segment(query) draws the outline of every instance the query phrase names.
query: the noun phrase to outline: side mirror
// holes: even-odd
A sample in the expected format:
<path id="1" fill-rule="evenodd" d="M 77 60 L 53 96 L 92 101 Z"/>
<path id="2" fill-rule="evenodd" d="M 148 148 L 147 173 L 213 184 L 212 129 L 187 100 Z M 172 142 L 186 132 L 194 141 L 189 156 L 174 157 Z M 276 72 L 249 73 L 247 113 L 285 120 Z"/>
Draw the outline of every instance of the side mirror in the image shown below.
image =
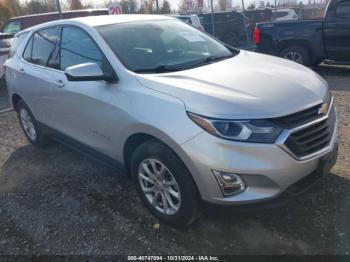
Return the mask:
<path id="1" fill-rule="evenodd" d="M 77 65 L 66 68 L 65 72 L 64 72 L 66 76 L 69 81 L 99 81 L 114 82 L 118 81 L 117 77 L 114 73 L 108 74 L 104 73 L 99 65 L 95 63 L 85 63 Z"/>

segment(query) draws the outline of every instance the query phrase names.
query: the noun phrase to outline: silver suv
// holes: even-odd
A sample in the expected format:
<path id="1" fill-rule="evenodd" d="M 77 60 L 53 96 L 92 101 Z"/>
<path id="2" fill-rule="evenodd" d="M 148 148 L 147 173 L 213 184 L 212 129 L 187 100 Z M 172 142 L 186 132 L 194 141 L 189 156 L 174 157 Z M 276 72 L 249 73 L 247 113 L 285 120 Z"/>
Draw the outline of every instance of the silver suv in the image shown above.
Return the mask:
<path id="1" fill-rule="evenodd" d="M 198 217 L 198 209 L 200 201 L 235 207 L 251 207 L 281 203 L 281 199 L 298 194 L 317 182 L 334 165 L 337 153 L 336 132 L 337 127 L 335 107 L 326 82 L 314 72 L 296 63 L 270 56 L 238 50 L 223 44 L 204 33 L 174 18 L 163 16 L 139 15 L 122 15 L 79 18 L 46 23 L 16 34 L 12 55 L 6 62 L 6 80 L 9 87 L 12 105 L 18 113 L 20 122 L 27 138 L 35 147 L 42 147 L 51 139 L 61 142 L 114 167 L 123 166 L 134 180 L 138 193 L 153 215 L 165 222 L 180 226 L 188 225 Z"/>

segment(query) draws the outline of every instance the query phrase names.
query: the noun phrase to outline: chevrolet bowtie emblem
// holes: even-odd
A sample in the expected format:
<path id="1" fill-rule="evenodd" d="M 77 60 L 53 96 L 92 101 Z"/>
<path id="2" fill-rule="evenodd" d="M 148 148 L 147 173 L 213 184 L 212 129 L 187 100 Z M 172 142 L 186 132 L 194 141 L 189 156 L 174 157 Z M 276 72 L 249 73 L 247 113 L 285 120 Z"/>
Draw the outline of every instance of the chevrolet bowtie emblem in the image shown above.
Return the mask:
<path id="1" fill-rule="evenodd" d="M 322 104 L 322 105 L 319 109 L 318 114 L 321 114 L 319 115 L 323 114 L 327 114 L 329 107 L 328 103 L 326 103 Z"/>

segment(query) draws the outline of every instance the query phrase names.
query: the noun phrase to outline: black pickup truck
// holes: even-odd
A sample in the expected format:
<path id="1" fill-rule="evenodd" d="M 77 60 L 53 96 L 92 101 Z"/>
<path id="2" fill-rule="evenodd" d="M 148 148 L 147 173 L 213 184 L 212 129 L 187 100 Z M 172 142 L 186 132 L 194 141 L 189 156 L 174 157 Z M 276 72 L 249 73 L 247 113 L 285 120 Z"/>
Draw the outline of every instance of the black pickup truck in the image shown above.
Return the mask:
<path id="1" fill-rule="evenodd" d="M 337 63 L 345 64 L 350 63 L 350 0 L 332 0 L 327 8 L 324 19 L 316 20 L 308 20 L 290 21 L 261 23 L 257 24 L 254 33 L 254 40 L 259 52 L 279 56 L 309 66 L 320 64 L 325 59 L 333 60 Z"/>

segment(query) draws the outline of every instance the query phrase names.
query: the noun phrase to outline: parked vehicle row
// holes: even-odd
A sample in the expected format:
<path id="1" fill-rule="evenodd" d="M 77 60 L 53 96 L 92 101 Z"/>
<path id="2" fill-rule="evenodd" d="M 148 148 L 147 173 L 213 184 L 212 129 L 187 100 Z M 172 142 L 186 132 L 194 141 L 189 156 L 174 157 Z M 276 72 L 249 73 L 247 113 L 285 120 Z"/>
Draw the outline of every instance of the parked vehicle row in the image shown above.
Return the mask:
<path id="1" fill-rule="evenodd" d="M 296 10 L 290 9 L 272 9 L 273 15 L 276 21 L 283 21 L 298 20 L 299 18 L 295 11 Z"/>
<path id="2" fill-rule="evenodd" d="M 173 15 L 170 17 L 174 17 L 186 23 L 191 25 L 196 28 L 203 31 L 204 29 L 204 28 L 201 23 L 200 18 L 195 14 L 190 14 L 188 15 Z"/>
<path id="3" fill-rule="evenodd" d="M 241 12 L 245 17 L 251 32 L 253 32 L 255 28 L 255 27 L 258 23 L 276 21 L 296 20 L 299 19 L 299 18 L 294 9 L 285 8 L 283 9 L 279 9 L 265 8 L 267 9 L 262 9 L 246 10 L 243 12 Z"/>
<path id="4" fill-rule="evenodd" d="M 200 19 L 205 31 L 210 34 L 214 36 L 221 41 L 228 45 L 234 46 L 239 48 L 243 48 L 247 49 L 247 38 L 246 26 L 245 22 L 244 17 L 241 13 L 233 11 L 229 11 L 225 12 L 217 12 L 213 14 L 214 22 L 214 30 L 213 32 L 212 13 L 206 13 L 200 14 Z"/>
<path id="5" fill-rule="evenodd" d="M 236 49 L 225 45 L 206 34 L 174 18 L 165 16 L 137 15 L 122 15 L 78 18 L 47 23 L 25 30 L 15 36 L 9 57 L 5 64 L 11 103 L 18 114 L 20 123 L 29 142 L 37 147 L 43 147 L 51 140 L 56 140 L 110 166 L 124 168 L 133 179 L 139 195 L 152 214 L 164 222 L 179 226 L 186 226 L 198 218 L 200 201 L 237 208 L 248 208 L 281 204 L 285 199 L 298 194 L 309 188 L 327 174 L 335 162 L 337 154 L 337 130 L 336 111 L 326 82 L 313 71 L 291 61 L 261 54 Z"/>
<path id="6" fill-rule="evenodd" d="M 254 34 L 254 39 L 259 52 L 279 56 L 308 66 L 320 64 L 323 60 L 328 59 L 334 60 L 340 63 L 350 63 L 350 0 L 335 0 L 330 3 L 327 9 L 326 14 L 324 19 L 314 20 L 309 20 L 259 23 L 256 28 Z"/>

